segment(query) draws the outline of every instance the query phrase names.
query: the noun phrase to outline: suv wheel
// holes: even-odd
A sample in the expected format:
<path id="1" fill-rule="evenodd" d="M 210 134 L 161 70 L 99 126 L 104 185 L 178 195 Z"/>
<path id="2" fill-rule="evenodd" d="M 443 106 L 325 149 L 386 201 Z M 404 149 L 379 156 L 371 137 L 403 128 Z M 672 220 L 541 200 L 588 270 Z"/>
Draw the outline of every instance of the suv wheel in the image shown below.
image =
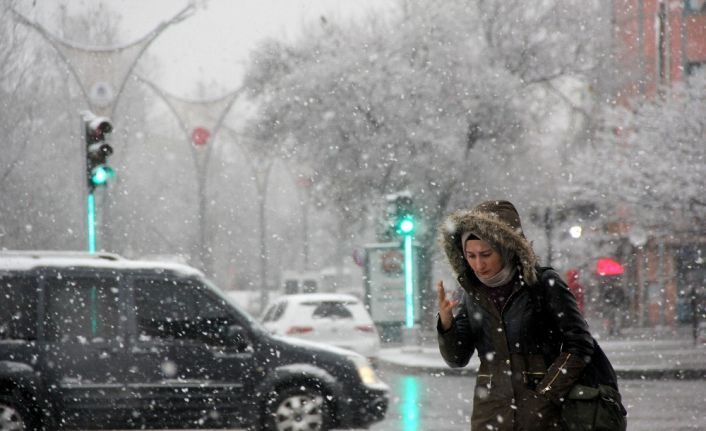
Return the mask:
<path id="1" fill-rule="evenodd" d="M 288 387 L 275 393 L 267 404 L 265 419 L 265 429 L 272 431 L 325 431 L 329 429 L 329 406 L 319 391 L 303 386 L 297 387 Z"/>
<path id="2" fill-rule="evenodd" d="M 31 421 L 27 409 L 22 407 L 22 403 L 17 401 L 14 397 L 0 393 L 0 431 L 20 431 L 32 429 Z"/>

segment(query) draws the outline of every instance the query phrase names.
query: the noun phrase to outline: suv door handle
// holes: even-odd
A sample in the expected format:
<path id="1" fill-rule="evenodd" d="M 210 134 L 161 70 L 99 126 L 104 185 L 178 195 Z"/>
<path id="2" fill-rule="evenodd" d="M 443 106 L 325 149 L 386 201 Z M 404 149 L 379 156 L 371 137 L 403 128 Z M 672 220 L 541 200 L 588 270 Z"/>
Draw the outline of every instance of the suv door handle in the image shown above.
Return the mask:
<path id="1" fill-rule="evenodd" d="M 216 358 L 232 359 L 239 358 L 243 359 L 252 357 L 252 352 L 227 352 L 221 351 L 219 352 L 213 352 L 213 356 Z"/>

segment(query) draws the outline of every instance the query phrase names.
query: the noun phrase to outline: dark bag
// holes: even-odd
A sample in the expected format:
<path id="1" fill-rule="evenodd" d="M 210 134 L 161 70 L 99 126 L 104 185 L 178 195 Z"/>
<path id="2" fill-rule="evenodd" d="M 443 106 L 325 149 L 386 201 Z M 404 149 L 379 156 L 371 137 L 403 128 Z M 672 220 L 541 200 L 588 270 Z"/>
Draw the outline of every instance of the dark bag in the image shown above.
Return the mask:
<path id="1" fill-rule="evenodd" d="M 612 365 L 596 340 L 593 339 L 594 351 L 590 361 L 584 369 L 581 377 L 568 393 L 562 405 L 561 416 L 563 428 L 570 431 L 625 431 L 627 424 L 626 416 L 627 412 L 622 404 L 620 394 L 617 389 L 617 378 Z M 543 313 L 544 299 L 542 290 L 532 289 L 533 295 L 538 309 Z M 539 268 L 540 278 L 543 272 L 552 268 L 546 267 Z"/>
<path id="2" fill-rule="evenodd" d="M 605 385 L 594 387 L 576 384 L 567 395 L 562 405 L 561 416 L 564 429 L 571 431 L 622 431 L 626 430 L 627 423 L 619 392 L 611 386 Z"/>

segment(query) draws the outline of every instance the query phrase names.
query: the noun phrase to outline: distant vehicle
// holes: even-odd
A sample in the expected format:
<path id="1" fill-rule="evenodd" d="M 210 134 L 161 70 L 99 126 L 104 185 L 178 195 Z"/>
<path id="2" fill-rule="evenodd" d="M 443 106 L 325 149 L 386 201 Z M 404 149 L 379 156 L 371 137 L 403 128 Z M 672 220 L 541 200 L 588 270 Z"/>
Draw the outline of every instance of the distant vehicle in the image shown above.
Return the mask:
<path id="1" fill-rule="evenodd" d="M 285 295 L 273 301 L 268 307 L 262 317 L 263 326 L 274 334 L 295 337 L 329 344 L 346 349 L 352 350 L 374 360 L 378 357 L 380 346 L 380 337 L 369 314 L 360 300 L 354 296 L 346 294 L 320 293 Z"/>
<path id="2" fill-rule="evenodd" d="M 0 252 L 0 430 L 86 429 L 244 428 L 264 430 L 363 428 L 384 418 L 388 405 L 389 387 L 378 379 L 368 360 L 353 352 L 311 342 L 273 336 L 208 281 L 200 271 L 183 264 L 130 260 L 112 254 L 71 252 Z"/>

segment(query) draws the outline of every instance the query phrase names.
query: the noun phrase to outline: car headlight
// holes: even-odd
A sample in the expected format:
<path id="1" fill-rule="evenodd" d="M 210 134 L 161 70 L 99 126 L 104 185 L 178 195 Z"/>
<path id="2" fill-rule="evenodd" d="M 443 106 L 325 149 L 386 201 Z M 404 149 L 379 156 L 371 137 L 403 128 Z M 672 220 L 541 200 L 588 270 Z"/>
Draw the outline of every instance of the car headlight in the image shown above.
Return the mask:
<path id="1" fill-rule="evenodd" d="M 371 387 L 388 387 L 378 377 L 369 361 L 365 357 L 358 355 L 351 355 L 347 357 L 355 364 L 359 376 L 364 385 Z"/>

